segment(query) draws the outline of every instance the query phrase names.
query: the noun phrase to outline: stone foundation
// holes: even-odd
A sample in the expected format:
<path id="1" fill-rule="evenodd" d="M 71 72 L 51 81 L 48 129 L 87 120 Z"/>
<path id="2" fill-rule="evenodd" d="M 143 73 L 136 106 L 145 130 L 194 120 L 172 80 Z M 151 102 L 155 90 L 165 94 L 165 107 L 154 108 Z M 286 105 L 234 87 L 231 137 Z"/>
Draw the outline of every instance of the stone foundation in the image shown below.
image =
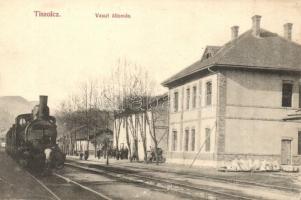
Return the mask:
<path id="1" fill-rule="evenodd" d="M 208 167 L 217 168 L 218 164 L 217 161 L 213 160 L 201 160 L 197 159 L 197 161 L 196 159 L 192 166 L 195 167 Z M 190 167 L 193 161 L 193 159 L 174 159 L 176 158 L 172 159 L 169 158 L 165 161 L 168 163 L 170 163 L 182 165 L 189 167 Z"/>
<path id="2" fill-rule="evenodd" d="M 255 160 L 260 160 L 260 161 L 264 160 L 269 161 L 277 161 L 280 165 L 281 163 L 281 159 L 280 154 L 234 154 L 228 153 L 220 154 L 216 155 L 212 153 L 200 153 L 194 163 L 193 166 L 199 166 L 214 167 L 216 168 L 223 165 L 225 163 L 223 162 L 228 162 L 233 160 L 235 159 L 250 160 L 248 159 Z M 190 166 L 194 159 L 197 154 L 198 153 L 192 152 L 167 152 L 166 162 L 169 163 L 182 164 L 180 165 Z M 301 165 L 301 156 L 293 156 L 293 165 Z"/>
<path id="3" fill-rule="evenodd" d="M 229 154 L 226 153 L 222 154 L 218 154 L 217 156 L 217 160 L 222 161 L 230 161 L 235 159 L 248 159 L 269 160 L 278 160 L 276 161 L 280 162 L 280 155 L 274 154 L 265 154 L 267 155 L 261 154 Z"/>
<path id="4" fill-rule="evenodd" d="M 280 154 L 259 154 L 219 154 L 218 156 L 217 154 L 217 159 L 219 162 L 230 161 L 234 160 L 235 158 L 237 159 L 241 159 L 248 160 L 246 159 L 257 160 L 261 160 L 274 161 L 278 161 L 279 164 L 281 164 L 281 158 Z M 301 165 L 301 156 L 293 156 L 293 165 Z"/>

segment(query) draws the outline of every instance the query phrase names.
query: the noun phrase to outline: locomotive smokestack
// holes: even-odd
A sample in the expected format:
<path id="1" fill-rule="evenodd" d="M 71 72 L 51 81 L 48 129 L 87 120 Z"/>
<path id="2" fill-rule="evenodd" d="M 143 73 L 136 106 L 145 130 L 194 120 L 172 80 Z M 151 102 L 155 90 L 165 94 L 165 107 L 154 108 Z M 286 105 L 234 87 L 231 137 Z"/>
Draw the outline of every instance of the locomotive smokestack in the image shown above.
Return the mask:
<path id="1" fill-rule="evenodd" d="M 46 96 L 40 95 L 39 108 L 39 118 L 43 118 L 49 116 L 49 106 L 48 108 L 47 103 L 48 97 Z"/>

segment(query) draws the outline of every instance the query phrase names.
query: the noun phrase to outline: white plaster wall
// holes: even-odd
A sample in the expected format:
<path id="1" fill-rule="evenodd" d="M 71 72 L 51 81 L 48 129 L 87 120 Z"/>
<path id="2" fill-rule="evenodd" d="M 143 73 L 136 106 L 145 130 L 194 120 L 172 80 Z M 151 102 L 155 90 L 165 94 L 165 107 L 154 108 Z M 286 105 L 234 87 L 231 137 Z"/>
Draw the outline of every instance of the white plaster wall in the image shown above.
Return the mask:
<path id="1" fill-rule="evenodd" d="M 172 134 L 173 130 L 177 130 L 178 136 L 177 152 L 184 152 L 185 136 L 185 129 L 189 129 L 191 136 L 191 130 L 194 126 L 196 133 L 195 139 L 196 141 L 196 145 L 194 153 L 196 154 L 199 150 L 205 139 L 205 128 L 211 128 L 211 149 L 210 153 L 214 152 L 215 147 L 216 117 L 217 93 L 217 75 L 213 74 L 190 82 L 172 89 L 170 91 L 171 102 L 170 105 L 171 113 L 170 111 L 169 148 L 171 152 L 172 142 Z M 212 94 L 211 105 L 205 105 L 206 91 L 206 82 L 211 81 L 212 85 Z M 175 91 L 179 92 L 179 111 L 174 113 L 174 108 L 173 101 Z M 196 108 L 192 107 L 193 90 L 193 86 L 197 86 L 197 91 Z M 190 103 L 189 110 L 186 109 L 186 88 L 190 88 Z M 206 153 L 204 146 L 201 151 Z M 191 147 L 189 144 L 189 152 L 191 152 Z M 183 162 L 187 162 L 179 157 L 178 159 L 182 160 Z"/>
<path id="2" fill-rule="evenodd" d="M 226 153 L 256 154 L 281 154 L 281 138 L 292 138 L 292 151 L 293 155 L 297 155 L 297 143 L 298 131 L 301 127 L 301 123 L 284 122 L 276 121 L 249 120 L 226 119 L 226 136 L 225 147 Z"/>
<path id="3" fill-rule="evenodd" d="M 297 154 L 297 138 L 298 130 L 301 126 L 300 123 L 285 122 L 281 120 L 294 112 L 299 108 L 299 78 L 296 74 L 286 75 L 282 73 L 262 72 L 256 72 L 237 70 L 229 70 L 225 72 L 227 85 L 226 112 L 225 153 L 258 154 L 280 154 L 281 148 L 281 137 L 292 137 L 292 148 L 293 154 Z M 293 81 L 292 107 L 286 108 L 282 106 L 282 84 L 284 80 Z"/>
<path id="4" fill-rule="evenodd" d="M 290 80 L 294 82 L 292 101 L 292 108 L 298 108 L 299 100 L 299 89 L 298 82 L 300 77 L 295 75 L 284 75 L 280 73 L 256 72 L 237 70 L 226 70 L 227 84 L 227 104 L 233 105 L 256 106 L 260 106 L 282 108 L 282 80 Z"/>

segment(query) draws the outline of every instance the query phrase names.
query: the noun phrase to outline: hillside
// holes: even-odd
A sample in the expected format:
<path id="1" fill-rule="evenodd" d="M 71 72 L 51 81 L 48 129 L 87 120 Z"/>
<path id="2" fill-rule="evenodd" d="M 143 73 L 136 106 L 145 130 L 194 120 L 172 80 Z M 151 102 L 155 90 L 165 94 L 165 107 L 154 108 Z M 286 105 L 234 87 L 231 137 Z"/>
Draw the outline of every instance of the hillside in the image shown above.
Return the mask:
<path id="1" fill-rule="evenodd" d="M 38 102 L 35 102 L 29 101 L 24 98 L 20 96 L 0 96 L 0 130 L 6 129 L 9 128 L 14 121 L 14 118 L 18 115 L 24 113 L 30 113 L 34 105 L 38 104 Z"/>

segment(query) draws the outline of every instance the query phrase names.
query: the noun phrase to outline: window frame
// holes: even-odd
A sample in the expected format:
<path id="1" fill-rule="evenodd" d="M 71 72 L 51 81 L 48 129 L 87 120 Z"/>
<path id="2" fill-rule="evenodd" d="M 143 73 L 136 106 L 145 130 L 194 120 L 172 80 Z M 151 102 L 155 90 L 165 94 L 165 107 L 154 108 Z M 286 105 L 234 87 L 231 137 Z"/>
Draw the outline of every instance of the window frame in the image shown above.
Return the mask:
<path id="1" fill-rule="evenodd" d="M 211 106 L 212 104 L 212 81 L 210 80 L 205 82 L 207 83 L 205 84 L 206 86 L 205 91 L 206 89 L 205 94 L 206 95 L 205 104 L 207 106 Z M 210 90 L 209 90 L 208 89 L 208 84 L 210 84 Z M 210 94 L 209 92 L 207 91 L 210 91 Z"/>
<path id="2" fill-rule="evenodd" d="M 294 84 L 293 81 L 284 80 L 283 82 L 282 80 L 282 97 L 281 106 L 285 108 L 289 108 L 292 107 L 293 95 Z M 290 86 L 289 90 L 291 91 L 285 91 L 285 86 L 284 88 L 285 84 L 286 86 Z"/>
<path id="3" fill-rule="evenodd" d="M 191 97 L 190 91 L 190 87 L 187 87 L 186 90 L 186 110 L 189 110 L 190 108 L 190 95 Z"/>
<path id="4" fill-rule="evenodd" d="M 192 148 L 190 148 L 193 153 L 196 149 L 195 146 L 196 148 L 196 142 L 195 138 L 196 134 L 195 136 L 196 131 L 194 127 L 191 129 L 190 143 L 190 147 Z"/>
<path id="5" fill-rule="evenodd" d="M 177 151 L 177 145 L 178 147 L 177 143 L 178 135 L 177 130 L 172 130 L 172 146 L 171 151 Z"/>
<path id="6" fill-rule="evenodd" d="M 198 97 L 199 100 L 199 104 L 198 102 L 200 109 L 202 106 L 202 93 L 203 95 L 202 86 L 202 80 L 200 80 L 199 85 L 199 95 L 198 93 L 199 99 Z"/>
<path id="7" fill-rule="evenodd" d="M 189 151 L 189 136 L 190 132 L 188 128 L 185 129 L 184 140 L 184 151 L 187 152 Z"/>
<path id="8" fill-rule="evenodd" d="M 174 112 L 178 112 L 179 110 L 179 92 L 178 91 L 174 91 L 173 94 L 173 100 L 174 98 L 173 104 L 173 108 Z"/>
<path id="9" fill-rule="evenodd" d="M 210 152 L 211 150 L 211 130 L 208 126 L 206 129 L 205 127 L 205 152 Z M 209 138 L 208 136 L 209 133 Z"/>
<path id="10" fill-rule="evenodd" d="M 197 85 L 194 85 L 192 88 L 192 109 L 195 109 L 197 106 Z"/>

